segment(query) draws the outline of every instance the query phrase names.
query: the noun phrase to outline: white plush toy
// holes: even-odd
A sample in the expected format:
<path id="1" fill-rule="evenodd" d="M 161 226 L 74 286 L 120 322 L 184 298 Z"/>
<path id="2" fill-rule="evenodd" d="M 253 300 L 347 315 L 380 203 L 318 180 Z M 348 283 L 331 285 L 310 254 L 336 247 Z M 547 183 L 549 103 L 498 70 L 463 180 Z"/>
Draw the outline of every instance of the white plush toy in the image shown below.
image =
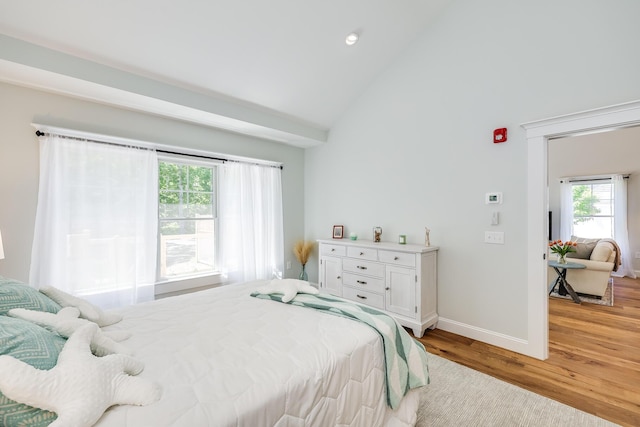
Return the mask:
<path id="1" fill-rule="evenodd" d="M 13 317 L 20 318 L 37 324 L 57 333 L 63 337 L 68 338 L 77 330 L 83 326 L 92 322 L 88 320 L 78 318 L 80 311 L 74 307 L 65 307 L 56 314 L 18 308 L 9 310 L 8 314 Z M 115 341 L 125 337 L 122 333 L 127 334 L 126 339 L 131 335 L 125 331 L 114 331 L 119 334 L 112 336 L 110 333 L 102 332 L 99 328 L 93 337 L 91 344 L 91 348 L 96 356 L 102 356 L 115 353 L 128 354 L 132 354 L 126 347 Z"/>
<path id="2" fill-rule="evenodd" d="M 146 405 L 157 401 L 162 394 L 158 385 L 146 379 L 130 376 L 139 374 L 143 369 L 143 363 L 129 356 L 119 354 L 97 357 L 91 354 L 89 344 L 98 330 L 98 325 L 89 322 L 77 330 L 68 340 L 58 358 L 57 365 L 50 370 L 40 370 L 10 356 L 4 355 L 0 356 L 0 391 L 12 400 L 56 413 L 58 417 L 49 427 L 89 427 L 96 423 L 106 409 L 113 405 L 125 404 L 136 405 Z"/>
<path id="3" fill-rule="evenodd" d="M 262 294 L 283 293 L 282 302 L 290 302 L 298 293 L 317 294 L 319 293 L 318 289 L 310 285 L 309 282 L 295 279 L 275 279 L 270 281 L 267 285 L 258 288 L 257 291 Z"/>
<path id="4" fill-rule="evenodd" d="M 104 312 L 103 310 L 87 301 L 64 292 L 54 287 L 43 287 L 38 290 L 63 307 L 77 307 L 80 311 L 81 317 L 89 320 L 97 324 L 101 327 L 114 324 L 122 320 L 121 314 Z"/>

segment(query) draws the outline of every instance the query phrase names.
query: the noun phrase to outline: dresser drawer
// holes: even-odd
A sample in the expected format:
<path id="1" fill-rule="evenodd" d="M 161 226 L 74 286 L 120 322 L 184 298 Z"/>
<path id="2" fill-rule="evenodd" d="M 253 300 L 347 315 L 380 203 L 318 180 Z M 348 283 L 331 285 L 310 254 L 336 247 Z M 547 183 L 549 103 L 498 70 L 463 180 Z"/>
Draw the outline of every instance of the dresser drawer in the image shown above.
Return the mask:
<path id="1" fill-rule="evenodd" d="M 384 279 L 364 276 L 351 273 L 343 273 L 343 285 L 365 290 L 373 292 L 384 293 Z"/>
<path id="2" fill-rule="evenodd" d="M 351 288 L 344 286 L 343 289 L 343 297 L 350 300 L 371 306 L 380 309 L 384 309 L 384 296 L 370 292 L 358 289 Z"/>
<path id="3" fill-rule="evenodd" d="M 321 246 L 320 244 L 320 249 L 321 255 L 346 256 L 346 247 L 341 245 L 323 244 Z"/>
<path id="4" fill-rule="evenodd" d="M 349 272 L 350 272 L 383 278 L 384 276 L 384 264 L 377 263 L 368 261 L 349 258 L 343 258 L 343 270 Z"/>
<path id="5" fill-rule="evenodd" d="M 347 247 L 347 256 L 360 259 L 363 259 L 377 261 L 377 249 L 373 249 L 362 247 Z"/>
<path id="6" fill-rule="evenodd" d="M 391 264 L 411 267 L 415 267 L 416 262 L 416 258 L 415 254 L 411 253 L 400 252 L 390 251 L 379 251 L 379 257 L 380 261 Z"/>

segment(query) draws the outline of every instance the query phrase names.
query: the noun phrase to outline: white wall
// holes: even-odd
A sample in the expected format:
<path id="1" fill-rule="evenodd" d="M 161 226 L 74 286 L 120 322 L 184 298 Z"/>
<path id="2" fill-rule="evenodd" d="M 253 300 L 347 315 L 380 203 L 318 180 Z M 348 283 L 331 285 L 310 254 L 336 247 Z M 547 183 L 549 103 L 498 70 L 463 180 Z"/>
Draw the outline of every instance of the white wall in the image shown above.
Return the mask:
<path id="1" fill-rule="evenodd" d="M 345 224 L 347 234 L 352 230 L 369 239 L 372 226 L 383 226 L 383 240 L 395 240 L 400 233 L 407 234 L 410 243 L 422 243 L 425 225 L 431 229 L 431 243 L 440 247 L 438 267 L 440 326 L 454 324 L 490 335 L 527 340 L 526 185 L 526 139 L 520 123 L 640 99 L 640 56 L 632 54 L 640 37 L 640 2 L 632 0 L 569 0 L 561 1 L 459 0 L 452 5 L 433 28 L 428 29 L 358 100 L 331 131 L 329 142 L 307 151 L 305 159 L 305 223 L 307 238 L 330 237 L 332 224 Z M 505 231 L 505 245 L 483 244 L 484 230 Z M 504 203 L 496 208 L 483 204 L 486 191 L 503 191 Z M 509 142 L 492 144 L 492 130 L 501 127 L 509 128 Z M 500 212 L 500 224 L 492 227 L 489 220 L 494 209 Z"/>
<path id="2" fill-rule="evenodd" d="M 628 206 L 628 224 L 630 252 L 633 258 L 636 252 L 640 252 L 640 126 L 608 132 L 559 139 L 549 141 L 548 161 L 549 209 L 553 213 L 552 228 L 553 238 L 559 238 L 560 208 L 561 204 L 560 195 L 560 177 L 598 175 L 616 173 L 630 174 L 627 184 Z M 640 270 L 640 259 L 633 259 L 633 270 Z"/>
<path id="3" fill-rule="evenodd" d="M 0 261 L 0 275 L 26 281 L 28 277 L 38 190 L 39 168 L 38 140 L 30 123 L 34 122 L 117 136 L 236 155 L 283 162 L 284 168 L 282 175 L 285 230 L 285 259 L 292 259 L 294 267 L 285 273 L 294 276 L 300 273 L 290 249 L 295 241 L 303 237 L 303 200 L 304 176 L 303 171 L 304 153 L 302 149 L 158 117 L 92 103 L 11 85 L 0 83 L 0 229 L 3 238 L 5 259 Z"/>

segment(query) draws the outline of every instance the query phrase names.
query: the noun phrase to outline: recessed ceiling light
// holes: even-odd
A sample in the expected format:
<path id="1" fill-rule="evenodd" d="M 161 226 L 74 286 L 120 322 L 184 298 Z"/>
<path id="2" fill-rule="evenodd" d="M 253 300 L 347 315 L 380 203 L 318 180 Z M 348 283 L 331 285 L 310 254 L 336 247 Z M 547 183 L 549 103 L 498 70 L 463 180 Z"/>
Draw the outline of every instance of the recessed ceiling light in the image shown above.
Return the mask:
<path id="1" fill-rule="evenodd" d="M 355 33 L 357 32 L 352 32 L 346 36 L 345 43 L 350 46 L 356 44 L 359 39 L 359 34 Z"/>

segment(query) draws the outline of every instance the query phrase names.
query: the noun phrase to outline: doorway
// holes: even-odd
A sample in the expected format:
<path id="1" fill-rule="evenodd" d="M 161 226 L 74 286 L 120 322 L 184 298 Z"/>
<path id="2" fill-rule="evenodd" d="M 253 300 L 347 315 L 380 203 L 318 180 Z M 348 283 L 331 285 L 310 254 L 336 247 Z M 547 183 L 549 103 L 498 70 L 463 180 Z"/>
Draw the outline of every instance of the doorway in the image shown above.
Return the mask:
<path id="1" fill-rule="evenodd" d="M 548 358 L 548 298 L 546 288 L 546 280 L 547 266 L 546 262 L 548 227 L 548 169 L 547 160 L 549 139 L 574 135 L 589 134 L 640 125 L 640 100 L 628 103 L 523 124 L 527 137 L 528 216 L 527 220 L 528 310 L 528 338 L 526 347 L 528 355 L 543 360 Z"/>

